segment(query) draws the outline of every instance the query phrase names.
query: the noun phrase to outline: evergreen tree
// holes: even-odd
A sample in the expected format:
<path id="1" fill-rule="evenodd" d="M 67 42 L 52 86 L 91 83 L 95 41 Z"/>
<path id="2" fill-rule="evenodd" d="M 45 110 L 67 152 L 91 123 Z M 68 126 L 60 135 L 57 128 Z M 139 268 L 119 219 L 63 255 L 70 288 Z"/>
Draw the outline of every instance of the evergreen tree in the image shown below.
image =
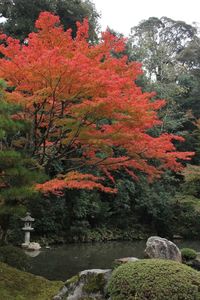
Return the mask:
<path id="1" fill-rule="evenodd" d="M 27 133 L 30 128 L 29 123 L 21 120 L 18 120 L 17 117 L 21 110 L 18 105 L 10 104 L 6 102 L 3 89 L 6 87 L 4 82 L 1 79 L 0 86 L 0 146 L 1 150 L 0 153 L 0 240 L 2 243 L 6 242 L 7 235 L 10 224 L 10 222 L 25 212 L 27 203 L 37 196 L 37 192 L 31 187 L 36 181 L 39 183 L 42 176 L 38 166 L 33 159 L 28 156 L 28 149 L 26 149 L 27 137 Z"/>

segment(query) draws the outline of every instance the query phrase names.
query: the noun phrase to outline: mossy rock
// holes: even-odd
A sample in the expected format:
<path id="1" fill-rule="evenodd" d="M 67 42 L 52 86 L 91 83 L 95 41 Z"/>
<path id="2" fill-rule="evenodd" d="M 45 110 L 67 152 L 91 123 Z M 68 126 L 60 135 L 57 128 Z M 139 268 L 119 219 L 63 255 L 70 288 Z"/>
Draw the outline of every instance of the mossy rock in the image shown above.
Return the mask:
<path id="1" fill-rule="evenodd" d="M 112 300 L 183 300 L 194 300 L 200 299 L 200 273 L 187 266 L 180 263 L 168 260 L 150 259 L 145 259 L 132 263 L 128 263 L 121 266 L 114 270 L 108 285 L 108 291 Z"/>
<path id="2" fill-rule="evenodd" d="M 99 292 L 103 293 L 103 292 L 105 288 L 106 282 L 103 272 L 101 275 L 101 273 L 99 274 L 92 274 L 89 276 L 88 276 L 87 280 L 84 285 L 83 287 L 83 291 L 89 294 L 91 293 L 95 293 Z"/>
<path id="3" fill-rule="evenodd" d="M 63 284 L 63 282 L 55 281 L 50 281 L 42 277 L 37 276 L 18 270 L 3 263 L 0 263 L 0 300 L 25 300 L 29 299 L 34 300 L 49 300 L 53 298 L 53 297 L 58 291 Z"/>
<path id="4" fill-rule="evenodd" d="M 79 280 L 79 276 L 77 275 L 74 276 L 70 278 L 65 282 L 65 286 L 68 287 L 70 287 L 72 285 L 77 284 Z"/>
<path id="5" fill-rule="evenodd" d="M 72 277 L 65 282 L 65 284 L 56 296 L 55 299 L 67 299 L 92 300 L 104 300 L 105 298 L 107 284 L 109 279 L 111 275 L 111 270 L 93 269 L 89 270 L 86 270 L 81 272 L 77 275 Z"/>
<path id="6" fill-rule="evenodd" d="M 64 299 L 68 296 L 68 295 L 73 294 L 74 291 L 79 284 L 79 275 L 76 275 L 68 279 L 65 283 L 64 287 L 59 291 L 58 295 L 60 295 L 61 294 Z"/>

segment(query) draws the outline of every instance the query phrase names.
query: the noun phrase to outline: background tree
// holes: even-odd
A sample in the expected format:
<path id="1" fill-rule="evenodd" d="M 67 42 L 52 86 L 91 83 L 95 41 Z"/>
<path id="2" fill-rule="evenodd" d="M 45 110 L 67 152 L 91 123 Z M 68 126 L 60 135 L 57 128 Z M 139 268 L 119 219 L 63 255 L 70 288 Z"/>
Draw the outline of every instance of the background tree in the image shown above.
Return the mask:
<path id="1" fill-rule="evenodd" d="M 196 153 L 192 160 L 192 164 L 199 165 L 200 163 L 199 140 L 199 130 L 200 108 L 200 63 L 200 58 L 199 54 L 200 48 L 200 40 L 198 36 L 195 36 L 183 50 L 178 57 L 179 60 L 184 66 L 187 70 L 187 73 L 180 75 L 180 85 L 184 86 L 185 93 L 178 97 L 178 100 L 181 104 L 183 109 L 188 113 L 189 119 L 184 125 L 184 129 L 188 132 L 187 138 L 187 142 L 185 145 L 185 149 L 194 149 Z"/>
<path id="2" fill-rule="evenodd" d="M 137 26 L 133 27 L 131 30 L 131 38 L 130 40 L 132 48 L 132 59 L 142 61 L 144 69 L 147 73 L 147 75 L 150 79 L 155 80 L 159 82 L 174 82 L 182 70 L 180 64 L 177 64 L 177 57 L 185 48 L 193 38 L 196 34 L 196 30 L 193 26 L 189 25 L 184 22 L 180 21 L 175 21 L 166 17 L 163 17 L 159 19 L 151 17 L 147 20 L 143 21 Z"/>
<path id="3" fill-rule="evenodd" d="M 187 88 L 184 96 L 184 107 L 186 107 L 186 109 L 191 110 L 195 118 L 198 119 L 200 118 L 200 104 L 199 106 L 200 98 L 200 90 L 199 86 L 200 80 L 200 38 L 196 35 L 188 44 L 179 55 L 178 58 L 181 63 L 187 68 L 188 72 L 188 76 L 184 76 L 180 79 L 182 79 L 182 84 L 186 86 Z"/>
<path id="4" fill-rule="evenodd" d="M 183 99 L 188 91 L 188 84 L 185 79 L 191 77 L 189 70 L 186 66 L 180 59 L 181 55 L 189 45 L 196 37 L 197 32 L 196 28 L 181 21 L 175 21 L 166 17 L 163 17 L 159 19 L 151 17 L 147 20 L 142 21 L 139 25 L 131 29 L 131 37 L 129 41 L 130 49 L 129 51 L 130 59 L 141 61 L 145 72 L 146 79 L 143 83 L 145 90 L 154 89 L 157 93 L 157 97 L 167 99 L 167 104 L 160 113 L 163 123 L 160 129 L 163 131 L 178 132 L 184 134 L 184 130 L 183 126 L 186 121 L 186 108 L 183 104 Z"/>
<path id="5" fill-rule="evenodd" d="M 0 15 L 6 18 L 6 22 L 1 25 L 3 31 L 10 36 L 20 39 L 22 42 L 28 35 L 28 34 L 34 30 L 34 24 L 38 17 L 40 12 L 44 11 L 48 11 L 56 14 L 60 16 L 61 22 L 66 30 L 72 28 L 72 36 L 75 37 L 76 33 L 76 21 L 82 22 L 84 18 L 88 18 L 90 26 L 89 32 L 90 40 L 94 42 L 97 40 L 98 25 L 98 21 L 99 15 L 96 10 L 94 4 L 89 0 L 85 1 L 79 0 L 0 0 Z"/>

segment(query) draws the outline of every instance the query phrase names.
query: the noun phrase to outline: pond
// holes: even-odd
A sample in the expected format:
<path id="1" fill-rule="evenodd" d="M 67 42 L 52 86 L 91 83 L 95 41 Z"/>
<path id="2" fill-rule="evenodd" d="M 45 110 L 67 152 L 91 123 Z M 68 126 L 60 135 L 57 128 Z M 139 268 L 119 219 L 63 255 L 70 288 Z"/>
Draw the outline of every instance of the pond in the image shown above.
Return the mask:
<path id="1" fill-rule="evenodd" d="M 120 242 L 95 243 L 81 244 L 68 244 L 63 246 L 57 247 L 53 247 L 50 249 L 46 249 L 42 250 L 38 256 L 31 258 L 32 273 L 38 275 L 43 276 L 51 280 L 62 280 L 64 281 L 74 275 L 83 270 L 89 269 L 98 268 L 106 269 L 111 267 L 114 259 L 119 258 L 132 256 L 142 258 L 145 247 L 146 241 L 139 241 L 127 242 L 124 241 Z M 194 249 L 198 252 L 200 252 L 200 241 L 176 241 L 175 243 L 181 248 L 185 247 L 189 247 Z"/>

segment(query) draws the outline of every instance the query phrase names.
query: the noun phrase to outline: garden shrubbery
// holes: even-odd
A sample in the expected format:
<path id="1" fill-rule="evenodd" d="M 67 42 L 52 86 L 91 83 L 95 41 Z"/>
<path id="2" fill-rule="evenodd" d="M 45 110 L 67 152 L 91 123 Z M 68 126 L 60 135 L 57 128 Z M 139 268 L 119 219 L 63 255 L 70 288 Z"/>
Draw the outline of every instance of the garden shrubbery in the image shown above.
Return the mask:
<path id="1" fill-rule="evenodd" d="M 110 294 L 112 300 L 170 300 L 175 300 L 179 299 L 184 300 L 189 300 L 200 299 L 200 273 L 185 265 L 173 261 L 165 260 L 144 259 L 139 261 L 125 264 L 117 268 L 113 273 L 108 287 L 108 291 Z"/>
<path id="2" fill-rule="evenodd" d="M 181 251 L 181 253 L 183 261 L 187 261 L 191 260 L 196 259 L 197 255 L 197 253 L 194 249 L 188 248 L 182 248 Z"/>

